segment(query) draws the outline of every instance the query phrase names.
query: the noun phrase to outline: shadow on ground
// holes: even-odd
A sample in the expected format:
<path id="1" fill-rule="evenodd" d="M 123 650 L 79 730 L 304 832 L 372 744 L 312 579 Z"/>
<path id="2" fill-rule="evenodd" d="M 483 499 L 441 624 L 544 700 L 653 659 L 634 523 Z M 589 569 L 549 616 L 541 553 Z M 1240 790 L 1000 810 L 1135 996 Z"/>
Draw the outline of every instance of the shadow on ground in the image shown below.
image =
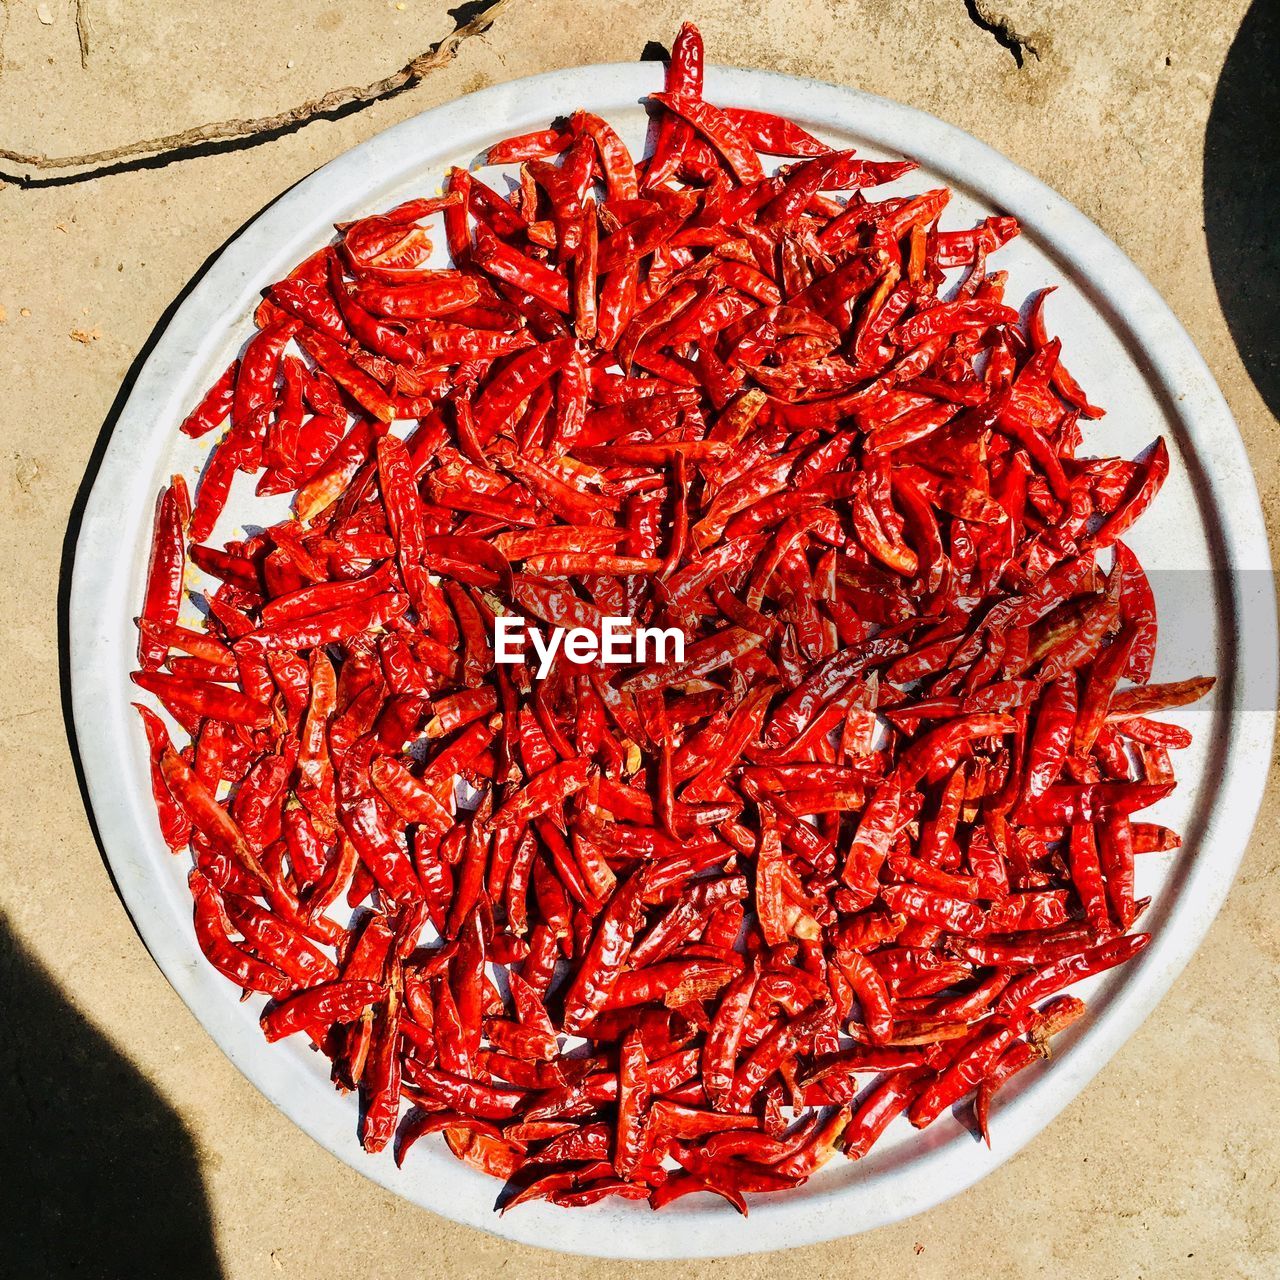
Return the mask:
<path id="1" fill-rule="evenodd" d="M 0 1276 L 49 1278 L 192 1277 L 214 1280 L 222 1274 L 212 1241 L 210 1217 L 193 1141 L 182 1121 L 148 1081 L 63 997 L 55 981 L 23 950 L 0 915 L 0 1008 L 5 1012 L 6 1034 L 0 1042 L 0 1160 L 4 1168 L 0 1205 Z"/>
<path id="2" fill-rule="evenodd" d="M 1272 413 L 1280 417 L 1280 255 L 1280 214 L 1277 203 L 1277 187 L 1280 182 L 1280 1 L 1254 0 L 1231 46 L 1217 86 L 1206 133 L 1204 173 L 1204 206 L 1205 228 L 1215 284 L 1232 336 L 1250 375 Z"/>

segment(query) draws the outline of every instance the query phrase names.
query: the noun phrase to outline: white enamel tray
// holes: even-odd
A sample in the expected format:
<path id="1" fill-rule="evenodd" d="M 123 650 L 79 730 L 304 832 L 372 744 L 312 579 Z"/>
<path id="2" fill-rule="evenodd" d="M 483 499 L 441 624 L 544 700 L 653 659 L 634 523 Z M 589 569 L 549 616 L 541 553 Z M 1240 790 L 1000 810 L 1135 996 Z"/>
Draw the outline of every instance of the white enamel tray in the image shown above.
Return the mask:
<path id="1" fill-rule="evenodd" d="M 1140 858 L 1138 892 L 1154 899 L 1142 923 L 1155 939 L 1137 961 L 1086 985 L 1091 1015 L 1067 1034 L 1050 1067 L 1026 1072 L 996 1102 L 990 1152 L 949 1114 L 921 1134 L 899 1120 L 868 1158 L 853 1164 L 838 1156 L 805 1186 L 789 1194 L 753 1198 L 746 1221 L 712 1196 L 686 1197 L 659 1213 L 619 1200 L 581 1211 L 531 1204 L 500 1218 L 492 1210 L 499 1184 L 454 1160 L 437 1137 L 421 1141 L 398 1172 L 389 1152 L 370 1158 L 357 1146 L 355 1102 L 332 1090 L 325 1061 L 295 1039 L 269 1047 L 256 1024 L 260 999 L 247 1002 L 203 960 L 194 941 L 185 865 L 162 844 L 150 798 L 144 739 L 130 705 L 135 637 L 155 494 L 174 470 L 196 478 L 204 448 L 177 437 L 177 424 L 248 336 L 259 291 L 329 238 L 333 224 L 436 190 L 448 164 L 473 164 L 489 143 L 585 106 L 610 120 L 636 150 L 646 134 L 642 97 L 660 87 L 661 67 L 649 64 L 582 67 L 491 88 L 418 116 L 356 147 L 284 194 L 223 251 L 175 314 L 141 372 L 104 456 L 79 534 L 71 596 L 71 658 L 75 727 L 96 820 L 119 890 L 154 959 L 219 1046 L 273 1103 L 328 1150 L 397 1194 L 432 1211 L 515 1240 L 570 1252 L 625 1258 L 707 1256 L 786 1248 L 846 1235 L 905 1217 L 963 1190 L 1035 1137 L 1099 1071 L 1161 998 L 1199 944 L 1227 893 L 1260 803 L 1274 730 L 1276 626 L 1269 553 L 1256 489 L 1240 436 L 1212 376 L 1177 320 L 1129 260 L 1092 223 L 1040 182 L 971 137 L 917 110 L 843 88 L 760 72 L 709 68 L 705 93 L 715 102 L 780 111 L 833 143 L 875 158 L 909 154 L 922 166 L 892 189 L 909 192 L 945 183 L 955 190 L 943 227 L 966 227 L 992 212 L 1014 213 L 1025 231 L 990 263 L 1009 272 L 1008 297 L 1016 303 L 1046 284 L 1059 284 L 1046 313 L 1073 373 L 1109 415 L 1090 428 L 1085 451 L 1133 455 L 1164 433 L 1171 448 L 1173 474 L 1130 540 L 1153 577 L 1163 624 L 1156 680 L 1215 673 L 1219 684 L 1209 700 L 1170 717 L 1196 731 L 1196 745 L 1175 759 L 1181 784 L 1175 795 L 1147 815 L 1184 833 L 1182 851 Z M 239 488 L 213 541 L 271 518 Z"/>

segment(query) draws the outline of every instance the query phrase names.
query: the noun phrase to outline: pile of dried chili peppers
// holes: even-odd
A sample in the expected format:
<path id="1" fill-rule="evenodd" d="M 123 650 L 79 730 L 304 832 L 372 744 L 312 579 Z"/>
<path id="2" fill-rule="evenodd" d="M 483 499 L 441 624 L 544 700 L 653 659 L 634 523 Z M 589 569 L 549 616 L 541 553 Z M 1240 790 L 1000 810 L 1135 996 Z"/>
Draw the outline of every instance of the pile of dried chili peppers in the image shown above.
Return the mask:
<path id="1" fill-rule="evenodd" d="M 508 1183 L 499 1201 L 585 1205 L 615 1195 L 661 1204 L 707 1190 L 745 1210 L 744 1194 L 797 1187 L 836 1149 L 860 1157 L 898 1114 L 921 1127 L 970 1095 L 984 1134 L 992 1096 L 1084 1008 L 1065 988 L 1139 953 L 1134 859 L 1179 844 L 1174 832 L 1133 817 L 1174 789 L 1169 753 L 1190 736 L 1149 713 L 1193 700 L 1212 682 L 1149 685 L 1158 625 L 1148 579 L 1121 537 L 1155 496 L 1169 465 L 1161 442 L 1143 460 L 1079 457 L 1081 419 L 1099 418 L 1045 331 L 1042 293 L 1022 323 L 987 257 L 1018 231 L 1011 217 L 940 231 L 949 191 L 876 195 L 914 167 L 834 150 L 784 118 L 704 101 L 699 33 L 685 25 L 654 103 L 651 153 L 637 161 L 606 121 L 589 113 L 492 147 L 488 161 L 518 168 L 507 192 L 454 168 L 443 193 L 338 227 L 338 237 L 265 292 L 254 336 L 181 427 L 192 438 L 221 429 L 191 503 L 181 477 L 160 495 L 135 677 L 190 738 L 176 746 L 156 712 L 141 706 L 164 840 L 190 855 L 196 938 L 211 964 L 246 991 L 264 993 L 267 1039 L 302 1034 L 330 1059 L 337 1086 L 360 1092 L 360 1137 L 371 1152 L 439 1130 L 455 1155 Z M 682 662 L 619 669 L 558 659 L 545 679 L 493 660 L 494 617 L 508 612 L 550 627 L 596 627 L 606 615 L 680 628 L 688 640 Z M 218 546 L 209 541 L 236 473 L 255 474 L 258 494 L 292 494 L 293 518 Z M 179 623 L 186 589 L 206 608 L 202 630 Z M 437 216 L 454 265 L 427 266 Z"/>

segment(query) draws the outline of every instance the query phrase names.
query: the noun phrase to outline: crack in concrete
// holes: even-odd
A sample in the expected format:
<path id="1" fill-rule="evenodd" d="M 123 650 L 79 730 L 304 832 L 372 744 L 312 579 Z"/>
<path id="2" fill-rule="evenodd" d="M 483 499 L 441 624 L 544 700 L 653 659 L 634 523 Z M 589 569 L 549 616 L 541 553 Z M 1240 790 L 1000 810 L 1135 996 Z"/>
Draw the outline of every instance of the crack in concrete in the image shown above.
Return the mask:
<path id="1" fill-rule="evenodd" d="M 91 16 L 89 12 L 89 0 L 75 0 L 75 22 L 79 51 L 80 62 L 82 69 L 87 69 L 91 52 L 91 48 L 93 37 L 93 29 Z"/>
<path id="2" fill-rule="evenodd" d="M 991 34 L 997 42 L 1011 53 L 1019 69 L 1024 66 L 1024 50 L 1040 61 L 1041 51 L 1036 42 L 1043 40 L 1039 35 L 1024 35 L 1015 30 L 1008 18 L 1003 15 L 995 13 L 981 0 L 965 0 L 966 8 L 970 18 L 979 28 Z"/>

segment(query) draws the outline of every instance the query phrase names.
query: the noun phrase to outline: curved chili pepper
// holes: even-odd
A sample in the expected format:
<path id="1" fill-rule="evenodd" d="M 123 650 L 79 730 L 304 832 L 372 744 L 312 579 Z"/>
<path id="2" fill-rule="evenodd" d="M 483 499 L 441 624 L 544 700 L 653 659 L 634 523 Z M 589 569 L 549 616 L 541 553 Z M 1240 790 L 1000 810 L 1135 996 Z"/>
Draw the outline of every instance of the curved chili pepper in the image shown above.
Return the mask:
<path id="1" fill-rule="evenodd" d="M 331 338 L 315 329 L 302 329 L 296 335 L 297 342 L 337 384 L 345 390 L 365 409 L 380 421 L 391 422 L 396 415 L 395 406 L 375 380 L 355 365 Z"/>
<path id="2" fill-rule="evenodd" d="M 667 90 L 701 96 L 703 82 L 704 49 L 701 35 L 694 24 L 687 22 L 682 24 L 673 45 L 665 79 Z M 667 112 L 660 122 L 653 155 L 647 168 L 645 179 L 645 188 L 657 186 L 675 175 L 679 168 L 692 135 L 689 125 L 678 116 Z"/>
<path id="3" fill-rule="evenodd" d="M 223 975 L 248 990 L 261 991 L 276 999 L 285 998 L 293 988 L 288 978 L 269 964 L 260 961 L 230 941 L 231 925 L 222 902 L 214 888 L 198 870 L 193 869 L 188 878 L 194 902 L 194 927 L 197 940 L 204 955 Z"/>
<path id="4" fill-rule="evenodd" d="M 406 851 L 398 834 L 390 826 L 379 803 L 371 796 L 364 796 L 351 803 L 339 804 L 339 815 L 344 829 L 354 845 L 363 863 L 378 882 L 394 899 L 404 901 L 420 895 L 419 887 Z"/>
<path id="5" fill-rule="evenodd" d="M 184 420 L 178 430 L 194 440 L 200 438 L 225 422 L 231 410 L 239 371 L 239 361 L 235 360 L 210 387 L 197 405 Z"/>
<path id="6" fill-rule="evenodd" d="M 1015 1039 L 1018 1029 L 1017 1025 L 997 1022 L 978 1033 L 917 1096 L 908 1110 L 908 1118 L 917 1129 L 927 1126 L 944 1110 L 976 1088 Z"/>
<path id="7" fill-rule="evenodd" d="M 1095 533 L 1093 541 L 1099 547 L 1109 546 L 1137 520 L 1152 502 L 1168 475 L 1170 463 L 1167 446 L 1162 436 L 1157 441 L 1143 467 L 1141 475 L 1132 492 Z"/>
<path id="8" fill-rule="evenodd" d="M 264 1034 L 270 1042 L 303 1030 L 314 1031 L 352 1020 L 381 996 L 381 985 L 375 982 L 353 981 L 338 981 L 307 989 L 298 993 L 267 1010 L 261 1018 Z"/>
<path id="9" fill-rule="evenodd" d="M 1010 984 L 997 1006 L 997 1013 L 1013 1015 L 1017 1013 L 1043 997 L 1054 994 L 1065 986 L 1088 976 L 1103 972 L 1130 959 L 1141 951 L 1151 940 L 1150 934 L 1129 934 L 1070 955 Z"/>
<path id="10" fill-rule="evenodd" d="M 764 177 L 763 170 L 753 148 L 724 112 L 701 98 L 678 92 L 653 93 L 651 97 L 685 120 L 707 139 L 724 158 L 741 182 L 748 183 L 758 181 Z"/>

